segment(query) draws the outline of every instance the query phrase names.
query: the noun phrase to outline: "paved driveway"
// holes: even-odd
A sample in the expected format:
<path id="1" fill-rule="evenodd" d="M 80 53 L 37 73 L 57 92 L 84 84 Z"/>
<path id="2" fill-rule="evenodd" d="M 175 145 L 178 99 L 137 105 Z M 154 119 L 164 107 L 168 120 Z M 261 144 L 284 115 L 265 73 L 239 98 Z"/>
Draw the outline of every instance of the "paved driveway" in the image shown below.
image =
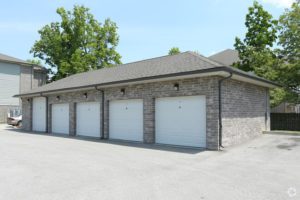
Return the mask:
<path id="1" fill-rule="evenodd" d="M 104 142 L 97 142 L 43 135 L 23 133 L 8 129 L 2 125 L 0 129 L 0 200 L 33 200 L 37 199 L 46 200 L 64 200 L 121 199 L 190 199 L 213 199 L 243 200 L 252 199 L 258 200 L 293 199 L 300 199 L 300 137 L 294 136 L 286 136 L 264 135 L 247 143 L 222 152 L 187 150 L 182 150 L 174 148 L 163 148 L 140 145 L 133 145 L 115 144 Z M 287 193 L 288 188 L 291 196 Z"/>

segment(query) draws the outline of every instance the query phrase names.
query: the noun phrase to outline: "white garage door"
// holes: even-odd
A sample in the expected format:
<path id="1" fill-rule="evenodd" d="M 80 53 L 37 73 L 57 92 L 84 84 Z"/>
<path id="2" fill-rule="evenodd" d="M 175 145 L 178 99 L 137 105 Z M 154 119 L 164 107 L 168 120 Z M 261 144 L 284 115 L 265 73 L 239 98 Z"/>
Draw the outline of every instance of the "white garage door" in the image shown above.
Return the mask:
<path id="1" fill-rule="evenodd" d="M 180 97 L 160 98 L 156 99 L 155 106 L 155 125 L 156 141 L 157 143 L 166 144 L 186 146 L 199 147 L 206 147 L 206 111 L 205 96 L 186 96 L 184 97 Z"/>
<path id="2" fill-rule="evenodd" d="M 109 137 L 112 139 L 118 139 L 136 141 L 143 141 L 143 101 L 140 99 L 136 99 L 134 100 L 123 100 L 113 101 L 109 102 Z"/>
<path id="3" fill-rule="evenodd" d="M 69 104 L 52 104 L 52 132 L 54 133 L 65 134 L 69 134 Z"/>
<path id="4" fill-rule="evenodd" d="M 44 97 L 35 97 L 37 98 L 33 98 L 32 117 L 32 130 L 34 131 L 45 132 L 46 130 L 46 98 Z"/>
<path id="5" fill-rule="evenodd" d="M 100 138 L 100 102 L 85 102 L 83 103 L 77 103 L 76 110 L 76 134 L 79 135 L 84 136 L 95 137 Z"/>

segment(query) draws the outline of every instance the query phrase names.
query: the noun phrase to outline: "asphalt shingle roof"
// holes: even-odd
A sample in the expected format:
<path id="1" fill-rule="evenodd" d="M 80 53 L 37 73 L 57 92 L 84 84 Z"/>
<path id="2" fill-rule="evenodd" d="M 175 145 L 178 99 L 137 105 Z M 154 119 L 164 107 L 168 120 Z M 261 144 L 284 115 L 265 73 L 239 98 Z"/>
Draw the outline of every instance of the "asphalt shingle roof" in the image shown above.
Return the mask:
<path id="1" fill-rule="evenodd" d="M 133 79 L 139 78 L 143 78 L 161 75 L 165 75 L 174 73 L 178 73 L 182 72 L 213 68 L 220 66 L 221 65 L 193 52 L 186 52 L 175 55 L 159 57 L 140 61 L 126 64 L 119 65 L 114 67 L 100 69 L 82 73 L 76 74 L 66 78 L 50 83 L 38 88 L 35 88 L 27 93 L 34 93 L 50 91 L 61 89 L 65 89 L 85 86 L 108 83 Z"/>
<path id="2" fill-rule="evenodd" d="M 90 71 L 73 75 L 31 90 L 25 93 L 17 95 L 15 96 L 21 96 L 46 92 L 69 89 L 74 89 L 76 88 L 110 84 L 121 82 L 128 82 L 133 80 L 165 76 L 171 76 L 175 74 L 205 70 L 216 69 L 224 70 L 224 66 L 228 72 L 228 70 L 245 76 L 255 78 L 264 81 L 268 81 L 233 68 L 225 66 L 221 64 L 196 53 L 188 51 L 183 53 L 169 56 L 165 56 L 119 65 L 113 67 Z"/>

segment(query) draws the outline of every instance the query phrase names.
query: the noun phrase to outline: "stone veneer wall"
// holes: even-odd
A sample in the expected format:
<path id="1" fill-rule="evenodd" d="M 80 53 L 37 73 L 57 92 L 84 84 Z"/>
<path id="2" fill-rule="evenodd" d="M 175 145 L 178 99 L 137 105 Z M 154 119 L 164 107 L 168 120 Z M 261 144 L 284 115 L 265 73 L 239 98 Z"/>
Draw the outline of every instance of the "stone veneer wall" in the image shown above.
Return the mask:
<path id="1" fill-rule="evenodd" d="M 223 136 L 222 140 L 223 146 L 227 146 L 237 144 L 257 136 L 261 134 L 263 130 L 269 130 L 270 126 L 270 120 L 269 113 L 270 115 L 269 100 L 269 92 L 266 88 L 247 83 L 234 80 L 231 79 L 223 82 L 222 92 L 222 96 L 223 100 L 222 102 L 223 110 L 222 108 L 223 126 Z"/>
<path id="2" fill-rule="evenodd" d="M 22 100 L 22 127 L 24 130 L 31 131 L 32 129 L 32 99 L 30 98 L 24 98 L 20 99 Z"/>
<path id="3" fill-rule="evenodd" d="M 136 99 L 143 99 L 144 109 L 144 143 L 155 143 L 155 98 L 164 97 L 186 96 L 201 95 L 206 95 L 206 130 L 207 134 L 206 141 L 208 149 L 218 149 L 218 84 L 218 77 L 206 77 L 204 78 L 197 78 L 151 83 L 140 84 L 118 87 L 110 87 L 104 89 L 105 96 L 104 105 L 104 134 L 105 138 L 109 138 L 109 102 L 113 100 Z M 75 110 L 77 102 L 96 101 L 101 102 L 101 92 L 96 90 L 89 90 L 91 91 L 72 92 L 52 95 L 48 95 L 48 132 L 51 132 L 51 105 L 55 103 L 69 103 L 70 119 L 70 135 L 76 135 L 76 114 Z M 24 129 L 30 131 L 31 129 L 31 105 L 24 99 L 23 104 L 24 120 L 23 118 Z M 179 83 L 179 92 L 174 90 L 174 83 Z M 123 96 L 120 92 L 121 88 L 125 88 L 125 93 Z M 86 99 L 82 96 L 86 92 L 88 93 L 88 98 Z M 61 96 L 59 100 L 55 99 L 57 95 Z"/>

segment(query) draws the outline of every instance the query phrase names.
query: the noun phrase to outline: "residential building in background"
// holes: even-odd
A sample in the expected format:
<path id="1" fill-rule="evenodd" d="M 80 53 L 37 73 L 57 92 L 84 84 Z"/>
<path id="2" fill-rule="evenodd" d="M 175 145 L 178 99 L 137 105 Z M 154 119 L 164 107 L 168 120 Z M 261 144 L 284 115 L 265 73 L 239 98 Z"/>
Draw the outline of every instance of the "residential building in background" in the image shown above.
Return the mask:
<path id="1" fill-rule="evenodd" d="M 223 64 L 227 66 L 232 66 L 232 64 L 240 60 L 239 59 L 238 51 L 230 49 L 227 49 L 217 53 L 210 56 L 209 59 L 213 60 L 221 64 Z"/>
<path id="2" fill-rule="evenodd" d="M 17 93 L 25 92 L 40 86 L 46 83 L 47 72 L 45 68 L 41 66 L 34 64 L 29 63 L 23 60 L 6 55 L 0 53 L 0 123 L 5 123 L 9 112 L 10 115 L 16 114 L 21 112 L 21 104 L 19 99 L 11 97 Z"/>

